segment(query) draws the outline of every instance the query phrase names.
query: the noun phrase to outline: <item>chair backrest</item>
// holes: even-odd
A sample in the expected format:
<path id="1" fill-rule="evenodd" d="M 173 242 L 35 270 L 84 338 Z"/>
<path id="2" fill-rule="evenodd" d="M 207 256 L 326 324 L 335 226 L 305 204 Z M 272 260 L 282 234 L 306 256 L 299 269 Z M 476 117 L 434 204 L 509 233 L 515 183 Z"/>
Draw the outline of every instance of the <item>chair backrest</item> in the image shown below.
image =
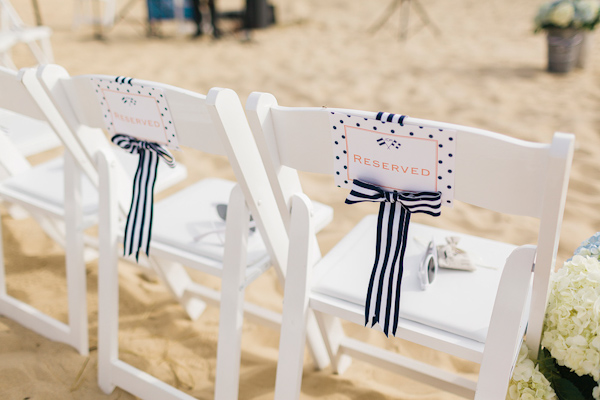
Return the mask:
<path id="1" fill-rule="evenodd" d="M 0 86 L 2 89 L 0 92 L 0 108 L 27 117 L 38 120 L 45 121 L 45 116 L 23 84 L 22 81 L 22 73 L 4 68 L 0 66 Z M 31 166 L 24 156 L 18 149 L 14 142 L 6 135 L 0 135 L 0 166 L 10 175 L 14 175 L 30 168 Z M 2 116 L 0 116 L 0 129 L 2 126 Z"/>
<path id="2" fill-rule="evenodd" d="M 41 120 L 45 119 L 44 115 L 37 104 L 23 85 L 22 80 L 22 72 L 14 71 L 0 66 L 0 84 L 2 88 L 0 95 L 0 108 Z"/>
<path id="3" fill-rule="evenodd" d="M 159 131 L 166 132 L 175 131 L 178 145 L 193 148 L 208 153 L 228 156 L 230 162 L 237 179 L 241 186 L 251 211 L 255 215 L 262 215 L 257 220 L 258 227 L 276 265 L 284 266 L 287 255 L 287 246 L 281 241 L 286 232 L 279 214 L 271 211 L 276 209 L 274 197 L 271 192 L 267 177 L 237 94 L 229 89 L 212 89 L 207 96 L 165 84 L 135 79 L 98 75 L 86 75 L 71 77 L 61 66 L 47 65 L 38 69 L 36 79 L 26 79 L 29 90 L 36 94 L 36 99 L 42 102 L 48 99 L 66 122 L 62 127 L 60 121 L 56 121 L 56 126 L 68 143 L 80 168 L 96 183 L 98 177 L 94 165 L 95 152 L 111 145 L 105 136 L 121 132 L 110 132 L 110 121 L 133 122 L 138 125 L 150 124 L 162 127 Z M 148 111 L 149 115 L 156 115 L 157 106 L 167 110 L 170 119 L 158 122 L 151 118 L 133 121 L 115 109 L 109 109 L 115 100 L 122 101 L 129 97 Z M 146 93 L 127 93 L 133 83 L 136 88 L 149 89 L 147 97 L 158 100 L 147 101 L 143 98 Z M 111 98 L 108 108 L 104 103 L 107 92 L 118 93 L 122 91 L 124 95 Z M 119 199 L 123 212 L 129 207 L 130 198 L 126 195 Z M 151 139 L 155 136 L 144 138 L 146 129 L 137 131 L 139 139 Z M 132 182 L 122 181 L 119 186 L 129 188 Z M 101 99 L 95 90 L 104 91 L 105 98 Z M 284 272 L 276 268 L 282 278 Z"/>
<path id="4" fill-rule="evenodd" d="M 527 142 L 484 130 L 406 117 L 403 121 L 404 125 L 412 125 L 418 130 L 420 126 L 455 130 L 456 144 L 454 162 L 454 199 L 502 213 L 539 218 L 540 224 L 537 247 L 536 266 L 527 339 L 530 350 L 538 348 L 542 328 L 550 274 L 554 267 L 572 157 L 574 136 L 569 134 L 556 133 L 551 144 L 540 144 Z M 377 113 L 363 111 L 322 108 L 291 108 L 279 106 L 272 94 L 252 93 L 246 107 L 249 121 L 254 133 L 278 201 L 280 212 L 289 221 L 289 201 L 292 193 L 301 191 L 295 170 L 330 174 L 334 174 L 334 144 L 329 116 L 332 111 L 365 118 L 376 119 Z"/>

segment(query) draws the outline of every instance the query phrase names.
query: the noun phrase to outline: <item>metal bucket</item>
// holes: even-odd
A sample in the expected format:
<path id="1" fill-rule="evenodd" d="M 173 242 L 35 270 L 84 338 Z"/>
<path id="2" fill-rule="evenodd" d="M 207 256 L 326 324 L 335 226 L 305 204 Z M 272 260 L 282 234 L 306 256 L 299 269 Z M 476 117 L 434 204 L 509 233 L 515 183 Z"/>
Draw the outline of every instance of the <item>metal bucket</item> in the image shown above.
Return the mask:
<path id="1" fill-rule="evenodd" d="M 566 73 L 570 71 L 576 66 L 580 52 L 580 47 L 583 39 L 583 35 L 582 31 L 574 29 L 548 29 L 547 33 L 548 53 L 548 71 L 556 73 Z"/>

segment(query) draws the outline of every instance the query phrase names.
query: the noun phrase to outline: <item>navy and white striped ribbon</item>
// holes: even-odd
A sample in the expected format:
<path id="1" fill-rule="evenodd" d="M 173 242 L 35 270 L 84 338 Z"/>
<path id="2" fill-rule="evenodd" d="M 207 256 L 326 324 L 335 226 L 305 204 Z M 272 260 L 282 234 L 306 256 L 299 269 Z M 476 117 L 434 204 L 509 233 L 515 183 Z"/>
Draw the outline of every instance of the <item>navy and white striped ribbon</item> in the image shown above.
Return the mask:
<path id="1" fill-rule="evenodd" d="M 406 117 L 405 115 L 401 115 L 390 113 L 382 112 L 378 112 L 376 119 L 380 121 L 387 122 L 397 123 L 403 126 L 403 122 Z"/>
<path id="2" fill-rule="evenodd" d="M 113 143 L 133 154 L 137 153 L 140 157 L 134 179 L 131 205 L 126 224 L 124 236 L 124 256 L 128 256 L 134 253 L 137 261 L 141 248 L 148 256 L 151 236 L 154 194 L 154 189 L 159 161 L 161 157 L 171 168 L 175 166 L 174 159 L 170 152 L 158 144 L 140 140 L 124 134 L 116 134 L 111 139 Z"/>
<path id="3" fill-rule="evenodd" d="M 407 243 L 408 231 L 411 213 L 423 213 L 438 217 L 441 213 L 441 192 L 388 192 L 377 186 L 354 179 L 353 187 L 345 202 L 349 204 L 366 201 L 381 202 L 378 217 L 375 259 L 367 293 L 365 309 L 365 325 L 373 326 L 379 322 L 384 332 L 388 336 L 391 327 L 392 335 L 396 334 L 399 316 L 400 294 L 404 255 Z"/>
<path id="4" fill-rule="evenodd" d="M 133 78 L 124 76 L 118 76 L 114 79 L 117 83 L 126 84 L 132 85 Z"/>

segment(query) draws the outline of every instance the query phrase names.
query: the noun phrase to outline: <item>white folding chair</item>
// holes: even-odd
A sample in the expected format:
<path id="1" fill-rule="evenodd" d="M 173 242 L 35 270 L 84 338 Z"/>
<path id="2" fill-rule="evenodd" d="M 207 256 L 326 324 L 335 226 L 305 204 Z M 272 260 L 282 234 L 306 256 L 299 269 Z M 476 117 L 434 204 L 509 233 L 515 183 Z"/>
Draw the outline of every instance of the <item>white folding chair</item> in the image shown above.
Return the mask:
<path id="1" fill-rule="evenodd" d="M 394 130 L 379 145 L 390 146 L 401 126 L 413 133 L 428 129 L 435 134 L 449 130 L 445 137 L 455 140 L 454 175 L 454 199 L 502 213 L 539 219 L 538 244 L 519 247 L 414 223 L 410 224 L 404 257 L 404 270 L 396 336 L 482 365 L 477 383 L 459 375 L 346 336 L 340 326 L 339 319 L 365 325 L 365 298 L 375 255 L 377 216 L 367 216 L 326 255 L 320 257 L 312 227 L 311 202 L 300 189 L 289 184 L 291 175 L 297 170 L 337 175 L 334 162 L 334 156 L 384 168 L 383 163 L 354 158 L 358 128 L 373 131 L 378 114 L 353 110 L 280 107 L 271 94 L 253 93 L 247 101 L 246 111 L 284 217 L 290 219 L 289 235 L 290 241 L 275 399 L 296 399 L 300 392 L 304 345 L 302 327 L 308 310 L 314 311 L 326 341 L 334 370 L 339 373 L 349 366 L 351 358 L 369 362 L 458 395 L 479 400 L 505 399 L 512 368 L 527 324 L 527 341 L 530 349 L 538 349 L 547 295 L 548 280 L 554 266 L 573 150 L 574 135 L 556 133 L 551 144 L 530 143 L 482 130 L 412 118 L 390 117 L 385 128 Z M 429 240 L 434 237 L 439 244 L 448 236 L 460 236 L 459 246 L 468 252 L 479 267 L 473 272 L 439 270 L 434 282 L 426 291 L 421 290 L 418 271 Z M 330 115 L 336 115 L 338 125 L 334 144 Z M 352 133 L 352 147 L 346 147 L 348 131 Z M 432 139 L 433 146 L 442 153 L 441 135 L 439 145 Z M 440 164 L 440 180 L 446 172 Z M 443 206 L 442 215 L 453 211 Z M 379 186 L 387 186 L 388 182 L 382 178 Z M 403 125 L 390 121 L 403 120 Z"/>
<path id="2" fill-rule="evenodd" d="M 6 133 L 0 135 L 0 163 L 6 178 L 0 182 L 0 195 L 2 200 L 25 208 L 35 220 L 39 223 L 46 233 L 60 244 L 66 246 L 69 236 L 65 234 L 65 224 L 57 220 L 57 216 L 64 220 L 63 207 L 49 212 L 45 202 L 9 187 L 19 181 L 25 189 L 33 185 L 47 183 L 47 188 L 52 188 L 56 197 L 60 197 L 63 203 L 74 200 L 69 196 L 62 196 L 62 183 L 54 179 L 50 182 L 44 182 L 43 178 L 54 175 L 57 168 L 62 171 L 62 158 L 47 164 L 32 167 L 23 153 L 41 149 L 35 142 L 36 135 L 43 143 L 47 135 L 51 133 L 46 122 L 46 117 L 22 83 L 22 74 L 0 67 L 0 104 L 1 110 L 0 126 L 5 127 Z M 67 284 L 69 288 L 69 306 L 68 325 L 56 320 L 8 294 L 3 253 L 0 247 L 0 313 L 51 339 L 69 344 L 74 347 L 82 354 L 88 353 L 87 327 L 87 314 L 85 298 L 85 268 L 73 269 L 74 261 L 73 256 L 67 253 L 66 257 L 67 269 Z M 31 179 L 36 175 L 41 176 L 41 180 Z M 31 130 L 39 130 L 40 134 L 36 134 Z M 5 193 L 5 189 L 13 195 Z M 57 174 L 62 178 L 62 173 Z"/>
<path id="3" fill-rule="evenodd" d="M 12 5 L 9 0 L 0 0 L 0 37 L 3 35 L 11 35 L 14 40 L 13 44 L 22 43 L 26 44 L 39 64 L 50 63 L 54 62 L 50 38 L 52 32 L 50 28 L 46 26 L 40 26 L 32 27 L 26 26 Z M 10 58 L 5 58 L 6 62 L 5 66 L 14 68 L 14 64 L 10 60 Z M 0 47 L 0 55 L 3 54 L 1 45 Z M 7 57 L 8 49 L 3 56 Z"/>
<path id="4" fill-rule="evenodd" d="M 16 36 L 11 32 L 0 32 L 0 65 L 12 69 L 17 69 L 12 59 L 11 54 L 12 47 L 18 42 Z"/>
<path id="5" fill-rule="evenodd" d="M 74 4 L 73 25 L 75 29 L 82 25 L 93 25 L 96 37 L 102 37 L 103 31 L 111 28 L 114 26 L 117 15 L 117 0 L 75 0 Z M 130 0 L 124 7 L 124 9 L 129 8 L 136 0 Z"/>
<path id="6" fill-rule="evenodd" d="M 0 273 L 2 284 L 2 294 L 0 298 L 0 313 L 48 338 L 69 344 L 82 354 L 88 354 L 88 335 L 86 297 L 85 260 L 97 255 L 98 241 L 83 235 L 83 231 L 96 223 L 98 206 L 97 191 L 98 174 L 90 160 L 95 149 L 108 144 L 105 137 L 89 134 L 85 149 L 81 146 L 47 96 L 38 82 L 35 70 L 23 70 L 17 73 L 0 67 L 0 125 L 6 129 L 6 134 L 1 135 L 0 165 L 6 177 L 0 183 L 0 197 L 3 201 L 26 210 L 40 225 L 49 236 L 65 249 L 69 313 L 67 325 L 58 321 L 6 293 L 6 275 L 3 267 Z M 46 136 L 51 134 L 60 139 L 66 150 L 64 156 L 31 167 L 24 155 L 52 145 L 58 139 L 46 140 Z M 184 167 L 162 173 L 156 188 L 162 189 L 182 180 L 187 175 Z M 126 176 L 132 176 L 136 166 L 125 153 L 120 156 L 127 164 Z M 75 172 L 80 169 L 87 173 L 82 180 Z"/>
<path id="7" fill-rule="evenodd" d="M 142 80 L 92 75 L 72 77 L 56 66 L 45 66 L 39 73 L 40 82 L 82 142 L 87 142 L 86 131 L 106 128 L 111 135 L 113 130 L 153 141 L 147 131 L 123 132 L 107 121 L 133 121 L 126 111 L 116 110 L 116 103 L 126 101 L 149 115 L 157 112 L 157 104 L 168 109 L 170 117 L 164 126 L 176 135 L 179 144 L 215 154 L 227 154 L 242 189 L 234 189 L 235 183 L 220 179 L 205 179 L 157 203 L 154 209 L 149 263 L 193 319 L 197 318 L 207 304 L 221 304 L 217 366 L 216 399 L 232 399 L 237 397 L 239 373 L 242 314 L 279 329 L 281 315 L 252 304 L 243 304 L 244 288 L 273 264 L 282 280 L 285 272 L 278 265 L 285 265 L 286 251 L 285 231 L 257 150 L 237 96 L 231 91 L 214 89 L 208 97 L 167 85 Z M 99 385 L 107 394 L 117 386 L 142 398 L 190 398 L 186 394 L 131 366 L 118 358 L 118 305 L 117 248 L 124 235 L 119 228 L 119 217 L 125 216 L 131 203 L 131 179 L 124 180 L 111 153 L 104 149 L 99 152 L 101 206 L 99 284 Z M 193 282 L 182 265 L 222 278 L 222 288 L 220 293 Z M 311 343 L 318 365 L 323 366 L 329 361 L 315 322 Z M 322 227 L 331 219 L 332 208 L 320 206 L 316 217 Z M 260 233 L 249 234 L 249 217 L 248 206 L 256 220 Z M 218 214 L 218 204 L 228 204 L 226 224 Z M 169 116 L 155 114 L 156 118 L 146 117 L 145 121 L 161 121 Z M 224 246 L 213 231 L 224 229 Z M 105 92 L 124 93 L 112 99 Z M 103 92 L 103 99 L 98 98 L 96 90 Z M 144 98 L 156 99 L 147 103 Z"/>

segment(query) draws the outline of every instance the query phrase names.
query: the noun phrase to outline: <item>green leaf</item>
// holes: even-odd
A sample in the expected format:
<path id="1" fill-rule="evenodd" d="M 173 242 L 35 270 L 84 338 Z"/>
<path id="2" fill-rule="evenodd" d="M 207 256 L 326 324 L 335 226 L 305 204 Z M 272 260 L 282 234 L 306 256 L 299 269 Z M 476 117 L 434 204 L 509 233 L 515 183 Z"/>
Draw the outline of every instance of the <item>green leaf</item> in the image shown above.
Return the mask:
<path id="1" fill-rule="evenodd" d="M 538 363 L 540 372 L 549 380 L 552 385 L 555 380 L 561 379 L 561 375 L 557 368 L 557 365 L 555 360 L 547 349 L 543 349 L 539 352 L 537 361 Z"/>
<path id="2" fill-rule="evenodd" d="M 573 383 L 567 379 L 561 378 L 552 383 L 552 387 L 553 387 L 557 395 L 560 400 L 583 400 L 590 399 L 585 397 Z"/>
<path id="3" fill-rule="evenodd" d="M 549 381 L 559 400 L 585 400 L 591 398 L 591 391 L 595 385 L 593 378 L 589 383 L 588 377 L 580 377 L 571 371 L 566 367 L 557 365 L 556 361 L 547 349 L 542 349 L 538 355 L 538 359 L 539 369 Z"/>
<path id="4" fill-rule="evenodd" d="M 590 399 L 592 398 L 592 391 L 597 385 L 594 379 L 589 375 L 579 376 L 569 368 L 564 366 L 556 366 L 562 378 L 566 379 L 573 383 L 578 389 L 582 394 L 586 395 L 585 398 Z"/>

